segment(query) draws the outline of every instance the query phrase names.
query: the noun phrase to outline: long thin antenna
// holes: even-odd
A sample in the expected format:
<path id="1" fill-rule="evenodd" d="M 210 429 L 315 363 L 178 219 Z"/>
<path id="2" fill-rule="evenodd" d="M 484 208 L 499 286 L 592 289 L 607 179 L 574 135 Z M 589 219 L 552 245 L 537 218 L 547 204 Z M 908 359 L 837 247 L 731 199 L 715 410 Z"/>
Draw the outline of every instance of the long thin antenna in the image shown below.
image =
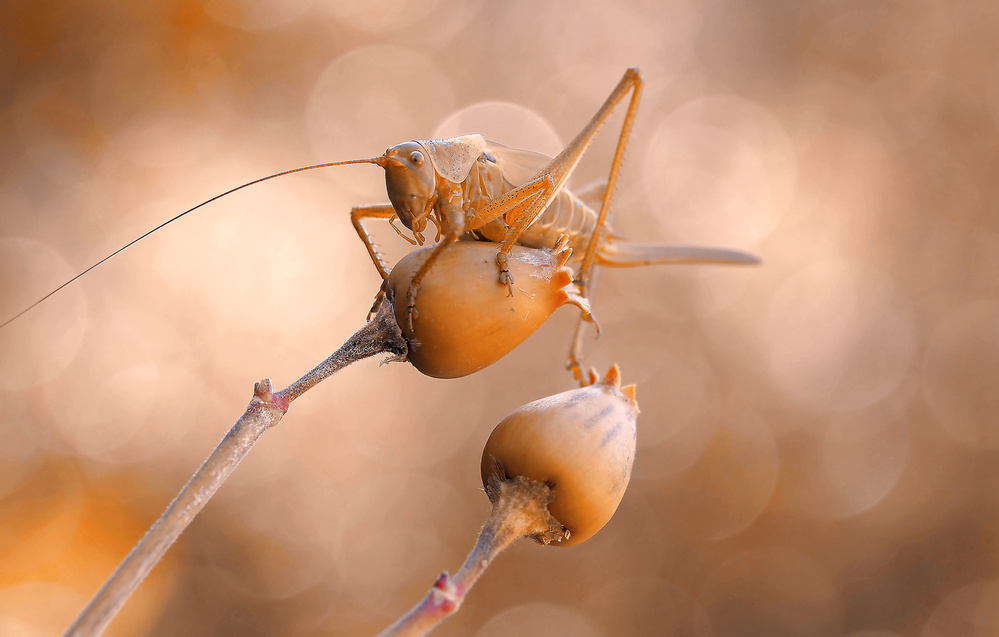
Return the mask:
<path id="1" fill-rule="evenodd" d="M 382 157 L 326 163 L 302 167 L 277 173 L 248 182 L 217 195 L 179 214 L 148 231 L 82 271 L 0 325 L 0 329 L 2 329 L 55 294 L 91 271 L 143 239 L 188 214 L 214 201 L 247 187 L 278 177 L 314 169 L 352 164 L 367 163 L 382 165 L 383 161 Z"/>

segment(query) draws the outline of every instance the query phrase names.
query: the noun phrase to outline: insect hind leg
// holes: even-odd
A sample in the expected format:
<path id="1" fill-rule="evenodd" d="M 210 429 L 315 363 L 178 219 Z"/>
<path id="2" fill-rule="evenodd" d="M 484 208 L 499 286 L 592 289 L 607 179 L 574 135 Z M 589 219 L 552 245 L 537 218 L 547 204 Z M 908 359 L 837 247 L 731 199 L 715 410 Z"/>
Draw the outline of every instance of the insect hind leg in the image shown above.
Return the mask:
<path id="1" fill-rule="evenodd" d="M 627 70 L 617 86 L 585 128 L 553 162 L 557 162 L 571 149 L 576 156 L 567 158 L 573 167 L 599 127 L 618 103 L 630 92 L 631 98 L 626 112 L 606 183 L 587 187 L 587 198 L 599 198 L 600 204 L 598 215 L 589 242 L 586 247 L 576 278 L 582 296 L 588 298 L 591 291 L 591 271 L 608 215 L 611 200 L 616 186 L 627 144 L 630 138 L 641 97 L 643 82 L 638 69 L 632 68 Z M 592 383 L 592 373 L 588 376 L 584 375 L 581 365 L 582 355 L 582 344 L 586 329 L 585 322 L 580 320 L 577 324 L 569 354 L 568 367 L 582 387 Z"/>
<path id="2" fill-rule="evenodd" d="M 633 127 L 641 97 L 643 82 L 638 69 L 628 69 L 615 90 L 595 117 L 602 116 L 598 124 L 606 118 L 610 111 L 630 90 L 631 98 L 624 119 L 602 197 L 596 223 L 583 257 L 577 277 L 583 295 L 587 297 L 587 287 L 596 253 L 607 218 L 610 205 L 620 172 L 625 152 Z"/>

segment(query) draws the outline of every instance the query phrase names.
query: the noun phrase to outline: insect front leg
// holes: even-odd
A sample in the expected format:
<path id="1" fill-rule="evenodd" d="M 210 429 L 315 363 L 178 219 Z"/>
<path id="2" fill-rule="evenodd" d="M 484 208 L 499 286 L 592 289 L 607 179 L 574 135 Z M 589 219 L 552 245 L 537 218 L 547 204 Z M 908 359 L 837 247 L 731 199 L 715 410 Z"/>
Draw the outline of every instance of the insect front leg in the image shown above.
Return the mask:
<path id="1" fill-rule="evenodd" d="M 420 283 L 427 274 L 441 253 L 449 246 L 460 238 L 465 233 L 465 213 L 461 206 L 455 203 L 449 203 L 443 207 L 442 216 L 443 235 L 441 240 L 411 279 L 407 292 L 407 312 L 408 328 L 413 331 L 413 320 L 419 316 L 415 306 Z"/>
<path id="2" fill-rule="evenodd" d="M 376 268 L 383 280 L 372 306 L 368 314 L 369 319 L 376 310 L 386 293 L 386 286 L 389 272 L 385 260 L 377 249 L 372 236 L 364 226 L 364 219 L 387 219 L 391 222 L 397 213 L 389 203 L 353 207 L 351 211 L 351 222 L 365 246 Z"/>
<path id="3" fill-rule="evenodd" d="M 363 221 L 370 218 L 381 219 L 391 219 L 396 216 L 396 212 L 392 206 L 387 203 L 354 207 L 351 211 L 351 222 L 365 246 L 375 266 L 383 280 L 387 279 L 389 274 L 386 263 L 377 249 L 372 236 L 364 226 Z"/>

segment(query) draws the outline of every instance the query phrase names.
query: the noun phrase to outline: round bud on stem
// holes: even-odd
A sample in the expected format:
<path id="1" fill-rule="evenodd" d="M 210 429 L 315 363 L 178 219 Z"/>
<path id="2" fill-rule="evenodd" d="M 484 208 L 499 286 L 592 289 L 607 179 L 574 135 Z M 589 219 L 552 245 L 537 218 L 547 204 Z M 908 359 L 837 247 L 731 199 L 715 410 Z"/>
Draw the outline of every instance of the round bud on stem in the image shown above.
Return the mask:
<path id="1" fill-rule="evenodd" d="M 496 556 L 519 537 L 529 536 L 544 544 L 555 543 L 564 546 L 580 543 L 598 531 L 613 516 L 629 481 L 635 452 L 637 407 L 634 384 L 621 389 L 619 369 L 614 364 L 601 382 L 591 371 L 591 385 L 532 402 L 515 411 L 497 425 L 486 444 L 482 460 L 482 479 L 493 508 L 465 562 L 453 577 L 446 572 L 436 579 L 428 594 L 405 615 L 379 636 L 423 635 L 439 621 L 457 610 L 470 589 Z"/>
<path id="2" fill-rule="evenodd" d="M 486 443 L 481 462 L 481 477 L 491 498 L 489 482 L 497 478 L 509 479 L 524 475 L 553 489 L 553 497 L 547 509 L 569 533 L 559 546 L 575 545 L 589 538 L 607 523 L 615 512 L 629 482 L 635 453 L 637 406 L 633 384 L 621 389 L 619 369 L 614 365 L 604 379 L 589 386 L 537 400 L 516 410 L 497 425 Z"/>
<path id="3" fill-rule="evenodd" d="M 500 359 L 529 336 L 558 308 L 567 303 L 576 305 L 589 317 L 589 306 L 572 282 L 572 270 L 563 266 L 571 252 L 567 249 L 552 251 L 514 246 L 507 259 L 507 266 L 514 281 L 512 295 L 506 285 L 500 283 L 497 262 L 498 244 L 478 241 L 460 241 L 443 250 L 418 287 L 413 327 L 409 328 L 407 293 L 412 277 L 431 254 L 433 246 L 411 252 L 399 261 L 390 274 L 388 281 L 394 291 L 396 317 L 409 346 L 408 360 L 422 373 L 436 378 L 455 378 L 474 373 Z"/>

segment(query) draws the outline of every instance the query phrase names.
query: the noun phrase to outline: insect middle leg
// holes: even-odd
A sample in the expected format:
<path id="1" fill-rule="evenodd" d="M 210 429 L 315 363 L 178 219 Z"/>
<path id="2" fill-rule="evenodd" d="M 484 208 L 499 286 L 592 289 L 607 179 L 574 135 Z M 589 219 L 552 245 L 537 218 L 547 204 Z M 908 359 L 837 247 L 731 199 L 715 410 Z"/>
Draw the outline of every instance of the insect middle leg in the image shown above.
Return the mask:
<path id="1" fill-rule="evenodd" d="M 623 161 L 624 154 L 631 134 L 641 97 L 643 82 L 637 69 L 628 69 L 617 88 L 591 122 L 595 131 L 613 108 L 627 93 L 628 87 L 632 88 L 631 99 L 626 113 L 606 184 L 598 195 L 601 201 L 597 219 L 576 278 L 582 297 L 588 297 L 591 285 L 591 270 L 607 217 L 611 201 Z M 580 320 L 577 324 L 570 349 L 568 366 L 574 377 L 582 387 L 595 382 L 594 374 L 584 375 L 581 365 L 582 353 L 582 344 L 586 328 L 584 321 Z M 576 139 L 580 139 L 588 130 L 584 129 Z"/>
<path id="2" fill-rule="evenodd" d="M 368 313 L 369 320 L 376 310 L 385 294 L 389 273 L 387 264 L 378 250 L 372 236 L 364 226 L 364 219 L 388 219 L 390 224 L 404 238 L 415 244 L 415 242 L 404 235 L 391 222 L 397 215 L 393 207 L 388 203 L 353 207 L 351 211 L 351 222 L 365 246 L 383 282 Z"/>
<path id="3" fill-rule="evenodd" d="M 453 203 L 448 203 L 442 207 L 440 221 L 442 226 L 446 229 L 441 239 L 424 262 L 411 277 L 407 292 L 407 318 L 409 330 L 413 330 L 413 321 L 418 315 L 416 308 L 416 297 L 420 284 L 442 252 L 461 238 L 465 231 L 465 213 L 461 207 Z"/>
<path id="4" fill-rule="evenodd" d="M 595 383 L 599 378 L 592 366 L 588 373 L 584 373 L 582 366 L 582 353 L 583 341 L 585 334 L 587 322 L 594 322 L 597 328 L 598 336 L 600 332 L 599 325 L 592 320 L 587 321 L 581 316 L 577 321 L 573 335 L 567 362 L 567 368 L 582 388 Z M 593 281 L 591 278 L 591 284 L 588 291 L 592 294 L 593 288 Z"/>
<path id="5" fill-rule="evenodd" d="M 587 133 L 589 128 L 593 127 L 592 135 L 613 108 L 627 93 L 629 86 L 633 89 L 611 165 L 607 182 L 594 188 L 594 195 L 600 199 L 600 206 L 596 223 L 585 252 L 576 279 L 579 285 L 582 296 L 588 297 L 591 285 L 591 271 L 621 167 L 640 101 L 643 82 L 637 69 L 629 69 L 617 87 L 591 122 L 570 145 L 567 150 Z M 592 372 L 588 378 L 583 372 L 581 365 L 583 340 L 586 328 L 585 322 L 581 320 L 577 322 L 570 348 L 568 366 L 575 379 L 583 386 L 593 383 Z"/>

